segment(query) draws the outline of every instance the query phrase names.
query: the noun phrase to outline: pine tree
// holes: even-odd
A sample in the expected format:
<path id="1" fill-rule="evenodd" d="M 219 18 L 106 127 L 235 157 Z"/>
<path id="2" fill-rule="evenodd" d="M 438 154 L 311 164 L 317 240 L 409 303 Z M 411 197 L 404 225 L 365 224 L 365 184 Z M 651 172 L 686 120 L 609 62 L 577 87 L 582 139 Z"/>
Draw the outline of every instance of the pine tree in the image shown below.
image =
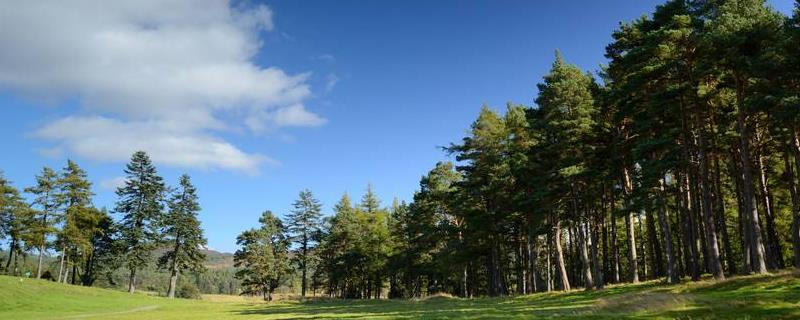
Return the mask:
<path id="1" fill-rule="evenodd" d="M 24 254 L 24 240 L 29 236 L 29 232 L 34 223 L 34 211 L 24 201 L 20 195 L 19 190 L 12 186 L 10 181 L 6 179 L 0 170 L 0 235 L 8 239 L 8 256 L 4 269 L 7 274 L 17 275 L 18 271 L 17 267 L 19 260 L 19 256 Z M 12 268 L 12 261 L 14 261 L 14 267 Z"/>
<path id="2" fill-rule="evenodd" d="M 259 220 L 261 224 L 260 228 L 245 231 L 237 237 L 237 245 L 241 246 L 234 254 L 235 267 L 239 268 L 235 276 L 240 280 L 243 289 L 242 294 L 262 294 L 265 301 L 271 301 L 273 292 L 281 283 L 284 277 L 289 271 L 288 250 L 289 242 L 285 235 L 286 229 L 280 219 L 274 216 L 271 211 L 265 211 Z"/>
<path id="3" fill-rule="evenodd" d="M 286 216 L 286 224 L 290 236 L 290 240 L 298 245 L 295 256 L 301 271 L 301 297 L 305 298 L 308 277 L 307 277 L 309 265 L 314 258 L 314 250 L 318 240 L 317 238 L 320 231 L 321 215 L 321 205 L 317 199 L 315 199 L 311 191 L 307 189 L 300 192 L 299 197 L 293 204 L 293 209 L 290 214 Z"/>
<path id="4" fill-rule="evenodd" d="M 168 291 L 168 298 L 174 298 L 179 273 L 188 271 L 199 272 L 204 270 L 205 255 L 201 250 L 207 243 L 197 218 L 200 208 L 195 188 L 192 184 L 189 176 L 184 174 L 179 178 L 179 187 L 173 193 L 169 201 L 169 210 L 163 219 L 165 243 L 171 246 L 170 250 L 160 257 L 158 263 L 159 267 L 170 271 L 170 279 Z"/>
<path id="5" fill-rule="evenodd" d="M 372 184 L 368 184 L 366 192 L 362 198 L 360 206 L 365 212 L 370 213 L 374 213 L 380 210 L 380 201 L 377 196 L 374 192 Z"/>
<path id="6" fill-rule="evenodd" d="M 760 73 L 760 59 L 769 54 L 781 27 L 782 19 L 779 14 L 766 7 L 763 0 L 727 0 L 717 8 L 716 16 L 709 25 L 706 39 L 715 50 L 711 53 L 723 76 L 730 80 L 735 96 L 736 114 L 736 128 L 739 138 L 740 167 L 743 181 L 742 190 L 743 217 L 747 220 L 746 231 L 751 261 L 745 261 L 745 267 L 757 273 L 767 273 L 767 268 L 756 196 L 753 184 L 754 179 L 751 137 L 753 106 L 748 98 L 753 94 L 754 88 L 751 84 L 758 80 Z"/>
<path id="7" fill-rule="evenodd" d="M 37 247 L 38 252 L 36 278 L 41 278 L 42 270 L 43 257 L 48 245 L 48 239 L 55 231 L 55 224 L 61 219 L 58 214 L 61 204 L 59 192 L 60 190 L 58 174 L 50 168 L 45 167 L 40 175 L 36 175 L 36 185 L 25 189 L 25 192 L 34 195 L 33 204 L 39 208 L 34 218 L 37 222 L 32 232 L 32 237 L 34 240 L 31 244 Z"/>
<path id="8" fill-rule="evenodd" d="M 129 292 L 134 293 L 136 285 L 136 272 L 149 264 L 151 254 L 160 239 L 158 223 L 161 219 L 165 186 L 162 179 L 157 173 L 155 168 L 147 154 L 142 151 L 137 151 L 132 157 L 125 170 L 126 176 L 125 185 L 117 189 L 116 193 L 118 198 L 115 211 L 123 216 L 120 222 L 120 239 L 122 243 L 124 255 L 123 260 L 125 265 L 129 270 Z"/>
<path id="9" fill-rule="evenodd" d="M 63 168 L 59 183 L 61 189 L 59 194 L 60 200 L 63 204 L 63 226 L 58 235 L 57 242 L 61 248 L 62 256 L 59 279 L 66 283 L 71 280 L 74 285 L 79 279 L 78 266 L 82 259 L 88 256 L 91 250 L 91 239 L 99 221 L 99 211 L 92 206 L 91 199 L 93 195 L 87 173 L 74 162 L 68 159 L 67 165 Z M 70 264 L 72 268 L 72 278 L 67 277 L 70 272 Z"/>
<path id="10" fill-rule="evenodd" d="M 536 102 L 541 113 L 545 140 L 544 146 L 552 156 L 549 160 L 549 173 L 556 177 L 547 188 L 554 190 L 553 195 L 562 211 L 554 213 L 553 218 L 557 227 L 563 218 L 574 219 L 579 225 L 579 230 L 583 229 L 583 220 L 587 218 L 581 209 L 587 199 L 581 197 L 589 187 L 590 181 L 586 175 L 588 167 L 587 161 L 591 148 L 591 137 L 595 124 L 594 119 L 596 110 L 592 93 L 593 79 L 575 66 L 564 63 L 560 53 L 556 51 L 556 58 L 550 73 L 544 77 L 544 82 L 538 85 L 539 93 Z M 578 236 L 583 277 L 587 290 L 594 287 L 586 245 L 585 237 Z M 568 281 L 565 275 L 561 274 L 562 281 Z M 580 230 L 579 235 L 584 233 Z M 565 288 L 570 286 L 565 284 Z"/>

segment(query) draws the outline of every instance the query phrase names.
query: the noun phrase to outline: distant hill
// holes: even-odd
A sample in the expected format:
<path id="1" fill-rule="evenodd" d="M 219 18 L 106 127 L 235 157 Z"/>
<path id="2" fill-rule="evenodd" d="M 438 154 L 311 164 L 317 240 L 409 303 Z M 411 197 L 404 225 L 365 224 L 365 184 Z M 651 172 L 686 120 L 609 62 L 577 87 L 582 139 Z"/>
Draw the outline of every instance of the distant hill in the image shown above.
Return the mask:
<path id="1" fill-rule="evenodd" d="M 233 258 L 235 256 L 231 253 L 223 252 L 216 251 L 211 249 L 202 249 L 202 251 L 206 256 L 206 267 L 210 269 L 233 268 L 234 264 Z"/>

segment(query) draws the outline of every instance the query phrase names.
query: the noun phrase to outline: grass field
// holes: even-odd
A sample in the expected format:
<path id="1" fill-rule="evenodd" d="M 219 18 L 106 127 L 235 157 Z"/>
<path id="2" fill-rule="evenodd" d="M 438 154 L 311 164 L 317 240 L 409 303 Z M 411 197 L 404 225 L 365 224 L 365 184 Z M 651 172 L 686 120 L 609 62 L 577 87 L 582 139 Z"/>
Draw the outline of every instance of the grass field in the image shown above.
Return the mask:
<path id="1" fill-rule="evenodd" d="M 0 319 L 418 319 L 507 319 L 548 318 L 615 319 L 623 318 L 738 319 L 800 319 L 800 273 L 787 273 L 733 278 L 723 282 L 707 281 L 670 286 L 649 282 L 636 285 L 621 285 L 594 292 L 576 291 L 565 293 L 548 293 L 506 298 L 465 299 L 438 297 L 413 301 L 326 301 L 265 303 L 252 298 L 209 296 L 201 300 L 170 299 L 101 289 L 56 284 L 51 282 L 0 276 Z"/>

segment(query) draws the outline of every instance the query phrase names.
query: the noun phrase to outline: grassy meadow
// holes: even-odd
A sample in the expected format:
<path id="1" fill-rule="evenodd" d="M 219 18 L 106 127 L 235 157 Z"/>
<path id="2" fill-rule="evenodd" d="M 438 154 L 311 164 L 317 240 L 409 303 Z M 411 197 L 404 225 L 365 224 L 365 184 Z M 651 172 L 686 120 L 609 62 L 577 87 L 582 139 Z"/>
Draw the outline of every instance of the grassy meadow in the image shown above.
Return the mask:
<path id="1" fill-rule="evenodd" d="M 439 296 L 416 300 L 378 300 L 366 301 L 344 300 L 284 301 L 265 303 L 255 298 L 228 296 L 206 296 L 201 300 L 170 299 L 144 294 L 131 295 L 121 291 L 56 284 L 46 281 L 0 276 L 0 319 L 435 319 L 530 319 L 553 318 L 608 319 L 630 318 L 695 319 L 711 318 L 720 319 L 800 319 L 800 272 L 785 272 L 771 275 L 738 277 L 721 282 L 704 281 L 671 286 L 652 281 L 634 285 L 616 285 L 601 291 L 574 291 L 567 293 L 543 293 L 516 297 L 463 299 Z"/>

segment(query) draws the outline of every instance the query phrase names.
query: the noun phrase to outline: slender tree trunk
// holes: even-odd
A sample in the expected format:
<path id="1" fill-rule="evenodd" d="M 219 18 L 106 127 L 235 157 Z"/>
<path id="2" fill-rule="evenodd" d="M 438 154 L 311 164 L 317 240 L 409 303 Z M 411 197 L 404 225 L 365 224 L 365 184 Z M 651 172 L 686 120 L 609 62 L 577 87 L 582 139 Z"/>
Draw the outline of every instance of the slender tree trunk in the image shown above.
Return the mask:
<path id="1" fill-rule="evenodd" d="M 608 278 L 608 274 L 610 273 L 610 257 L 608 245 L 608 236 L 607 215 L 608 215 L 605 204 L 601 213 L 600 228 L 602 228 L 602 255 L 603 259 L 602 270 L 601 272 L 603 280 L 600 285 L 604 285 Z"/>
<path id="2" fill-rule="evenodd" d="M 546 239 L 547 241 L 546 265 L 546 291 L 548 292 L 553 291 L 553 285 L 552 268 L 551 257 L 553 253 L 553 244 L 551 233 L 547 233 Z"/>
<path id="3" fill-rule="evenodd" d="M 732 179 L 736 196 L 738 208 L 738 222 L 737 226 L 740 236 L 739 238 L 742 251 L 742 257 L 741 274 L 751 274 L 752 267 L 750 249 L 750 241 L 749 230 L 745 211 L 742 188 L 743 190 L 743 184 L 741 171 L 738 166 L 739 160 L 738 149 L 733 148 L 731 152 L 731 159 L 729 168 L 731 179 Z"/>
<path id="4" fill-rule="evenodd" d="M 136 271 L 135 269 L 131 269 L 130 271 L 129 280 L 129 285 L 128 292 L 131 293 L 135 293 Z"/>
<path id="5" fill-rule="evenodd" d="M 587 248 L 587 239 L 586 232 L 585 223 L 579 223 L 577 227 L 579 252 L 581 263 L 582 261 L 582 266 L 581 270 L 584 281 L 584 286 L 586 290 L 594 290 L 594 285 L 588 251 Z"/>
<path id="6" fill-rule="evenodd" d="M 626 220 L 627 233 L 629 252 L 629 270 L 632 283 L 638 283 L 639 281 L 637 256 L 634 223 L 634 212 L 629 210 Z M 623 167 L 623 179 L 625 192 L 629 195 L 632 193 L 632 183 L 627 168 Z"/>
<path id="7" fill-rule="evenodd" d="M 757 149 L 756 156 L 756 168 L 759 174 L 759 182 L 761 197 L 763 200 L 765 213 L 766 227 L 766 244 L 768 263 L 768 268 L 775 269 L 783 268 L 783 264 L 781 250 L 780 241 L 777 234 L 775 223 L 772 195 L 769 188 L 766 173 L 766 168 L 764 164 L 763 153 Z M 761 145 L 761 139 L 757 133 L 757 143 Z"/>
<path id="8" fill-rule="evenodd" d="M 173 260 L 171 271 L 169 287 L 168 292 L 168 297 L 170 298 L 174 298 L 175 296 L 176 289 L 178 277 L 179 272 L 178 271 L 176 263 Z"/>
<path id="9" fill-rule="evenodd" d="M 641 244 L 641 248 L 639 252 L 645 253 L 641 255 L 643 261 L 640 265 L 642 266 L 642 272 L 641 274 L 645 277 L 643 278 L 647 279 L 649 273 L 648 272 L 648 256 L 646 253 L 646 241 L 640 241 L 639 243 Z M 645 234 L 643 228 L 644 223 L 642 223 L 641 218 L 637 218 L 638 222 L 639 234 L 643 236 Z"/>
<path id="10" fill-rule="evenodd" d="M 531 266 L 530 271 L 531 269 L 531 293 L 538 292 L 539 290 L 538 284 L 539 274 L 539 269 L 538 271 L 539 263 L 539 251 L 538 236 L 534 236 L 532 240 L 533 241 L 529 240 L 531 244 L 530 249 L 531 247 L 530 262 Z"/>
<path id="11" fill-rule="evenodd" d="M 724 256 L 728 268 L 728 272 L 735 274 L 736 272 L 736 265 L 732 249 L 732 245 L 727 225 L 725 211 L 725 205 L 722 190 L 721 177 L 719 161 L 719 157 L 715 156 L 715 182 L 716 204 L 717 222 L 722 239 L 724 252 L 725 252 Z"/>
<path id="12" fill-rule="evenodd" d="M 610 217 L 611 233 L 612 266 L 612 283 L 620 283 L 620 261 L 619 246 L 617 236 L 617 231 L 616 218 L 614 214 L 613 209 Z M 612 199 L 612 208 L 614 203 Z"/>
<path id="13" fill-rule="evenodd" d="M 664 180 L 663 178 L 659 180 L 659 189 L 657 190 L 658 208 L 659 223 L 660 223 L 664 241 L 666 254 L 666 266 L 667 280 L 671 283 L 679 283 L 680 279 L 675 264 L 675 257 L 673 248 L 672 233 L 670 229 L 669 221 L 667 217 L 665 195 Z"/>
<path id="14" fill-rule="evenodd" d="M 659 242 L 655 224 L 656 224 L 654 217 L 651 210 L 646 210 L 645 214 L 647 226 L 648 242 L 648 247 L 650 252 L 651 260 L 651 264 L 654 276 L 659 277 L 663 275 L 662 268 L 663 270 L 663 259 L 662 255 L 660 242 Z"/>
<path id="15" fill-rule="evenodd" d="M 725 211 L 725 204 L 722 189 L 720 158 L 720 154 L 716 138 L 717 133 L 715 129 L 716 125 L 715 118 L 712 111 L 711 116 L 711 144 L 715 151 L 710 155 L 713 157 L 714 169 L 714 193 L 716 194 L 715 201 L 716 220 L 720 234 L 722 238 L 724 253 L 724 257 L 729 273 L 736 274 L 736 265 L 734 255 L 732 249 L 732 245 L 728 230 Z"/>
<path id="16" fill-rule="evenodd" d="M 68 255 L 66 258 L 65 256 L 65 271 L 63 281 L 64 285 L 68 283 L 70 267 L 70 259 Z"/>
<path id="17" fill-rule="evenodd" d="M 8 258 L 6 262 L 5 269 L 8 273 L 10 266 L 13 256 L 16 246 L 16 239 L 12 238 L 9 244 L 9 251 Z"/>
<path id="18" fill-rule="evenodd" d="M 599 236 L 598 237 L 599 230 L 599 226 L 596 220 L 592 225 L 590 238 L 591 242 L 591 257 L 592 261 L 593 275 L 594 285 L 596 289 L 603 289 L 604 285 L 602 268 L 601 264 L 599 260 L 599 248 L 598 244 Z"/>
<path id="19" fill-rule="evenodd" d="M 752 270 L 757 273 L 766 273 L 767 271 L 759 221 L 759 216 L 756 205 L 755 193 L 753 187 L 753 178 L 751 162 L 749 140 L 749 129 L 746 123 L 746 111 L 744 110 L 744 85 L 739 77 L 736 77 L 737 93 L 737 104 L 738 108 L 737 117 L 737 127 L 739 134 L 741 165 L 743 180 L 743 202 L 746 216 L 748 223 L 747 227 L 750 238 L 749 246 L 753 263 Z"/>
<path id="20" fill-rule="evenodd" d="M 527 243 L 524 234 L 520 231 L 516 231 L 517 236 L 516 253 L 517 256 L 515 262 L 516 266 L 516 293 L 521 295 L 526 293 L 527 289 L 527 260 L 526 256 L 527 248 Z"/>
<path id="21" fill-rule="evenodd" d="M 38 259 L 37 266 L 36 279 L 40 279 L 42 274 L 43 255 L 45 249 L 44 240 L 38 249 Z"/>
<path id="22" fill-rule="evenodd" d="M 639 283 L 638 270 L 638 261 L 636 249 L 635 235 L 634 216 L 631 210 L 625 218 L 628 235 L 629 263 L 629 271 L 632 283 Z"/>
<path id="23" fill-rule="evenodd" d="M 699 281 L 700 277 L 699 268 L 699 260 L 696 242 L 692 201 L 688 176 L 686 173 L 680 174 L 681 178 L 679 189 L 680 190 L 684 222 L 683 226 L 684 230 L 684 251 L 686 259 L 686 265 L 693 281 Z"/>
<path id="24" fill-rule="evenodd" d="M 785 157 L 787 172 L 787 178 L 792 199 L 792 224 L 791 233 L 793 251 L 794 263 L 794 268 L 800 268 L 800 196 L 798 196 L 798 192 L 794 171 L 800 173 L 800 141 L 798 138 L 797 131 L 792 127 L 792 140 L 789 146 L 794 156 L 796 168 L 789 164 L 789 158 L 788 151 Z"/>
<path id="25" fill-rule="evenodd" d="M 556 268 L 557 274 L 559 278 L 561 286 L 561 290 L 565 291 L 569 291 L 571 290 L 563 255 L 563 250 L 561 244 L 561 228 L 560 221 L 556 220 L 553 228 L 554 236 L 553 243 L 554 243 L 556 259 Z"/>
<path id="26" fill-rule="evenodd" d="M 699 143 L 698 150 L 698 161 L 700 165 L 700 184 L 702 203 L 702 213 L 704 221 L 705 230 L 706 254 L 711 271 L 716 280 L 724 280 L 725 278 L 719 255 L 719 250 L 717 240 L 715 224 L 712 210 L 710 186 L 708 180 L 709 173 L 708 162 L 705 147 L 705 131 L 701 125 L 703 123 L 698 123 L 700 130 L 698 139 Z"/>
<path id="27" fill-rule="evenodd" d="M 61 255 L 60 257 L 59 272 L 57 281 L 59 284 L 62 280 L 62 277 L 64 266 L 65 253 L 65 249 L 66 248 L 62 247 Z"/>

